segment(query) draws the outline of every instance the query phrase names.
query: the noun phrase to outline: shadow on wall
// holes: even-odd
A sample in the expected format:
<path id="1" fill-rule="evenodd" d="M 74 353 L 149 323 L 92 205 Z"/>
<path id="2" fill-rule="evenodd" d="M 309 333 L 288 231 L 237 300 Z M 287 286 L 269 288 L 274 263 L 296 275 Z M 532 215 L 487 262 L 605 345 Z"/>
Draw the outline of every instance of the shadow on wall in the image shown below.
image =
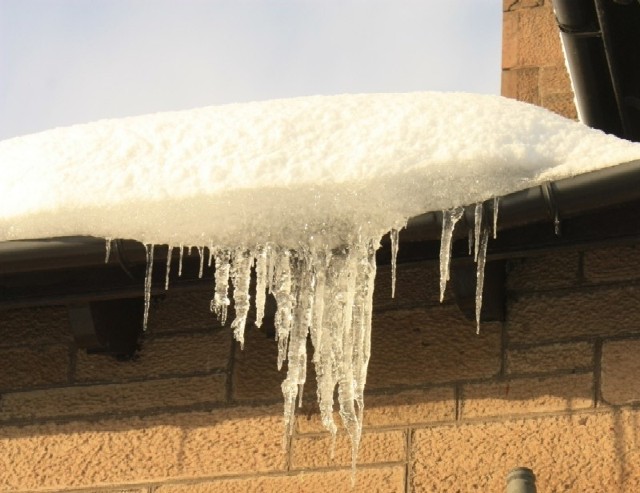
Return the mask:
<path id="1" fill-rule="evenodd" d="M 390 300 L 389 268 L 380 268 L 376 288 L 374 325 L 363 438 L 359 458 L 365 475 L 377 467 L 403 468 L 405 481 L 416 491 L 430 490 L 445 491 L 499 491 L 510 468 L 523 464 L 535 470 L 540 491 L 631 491 L 640 484 L 637 403 L 640 399 L 640 365 L 634 356 L 640 348 L 640 261 L 629 263 L 630 247 L 548 255 L 511 262 L 508 280 L 507 321 L 483 325 L 479 336 L 453 303 L 437 304 L 438 265 L 429 262 L 399 267 L 396 300 Z M 312 369 L 289 452 L 282 452 L 282 409 L 280 385 L 285 373 L 276 370 L 276 345 L 264 329 L 248 328 L 244 352 L 232 342 L 228 328 L 216 327 L 208 308 L 210 291 L 170 292 L 153 307 L 143 351 L 135 362 L 121 362 L 75 350 L 62 307 L 4 312 L 1 323 L 0 361 L 6 362 L 0 375 L 0 484 L 7 490 L 74 488 L 112 484 L 122 485 L 267 474 L 295 474 L 311 470 L 346 470 L 351 462 L 348 437 L 338 438 L 335 459 L 329 458 L 330 441 L 318 417 Z"/>

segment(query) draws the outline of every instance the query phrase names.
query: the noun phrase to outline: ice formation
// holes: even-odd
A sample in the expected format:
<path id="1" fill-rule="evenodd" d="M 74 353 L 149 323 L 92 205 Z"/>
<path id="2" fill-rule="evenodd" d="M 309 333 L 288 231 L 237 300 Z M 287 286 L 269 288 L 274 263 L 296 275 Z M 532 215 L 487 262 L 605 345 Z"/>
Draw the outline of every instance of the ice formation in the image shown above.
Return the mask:
<path id="1" fill-rule="evenodd" d="M 279 369 L 287 362 L 287 374 L 282 385 L 286 433 L 291 433 L 307 375 L 307 340 L 311 339 L 322 423 L 334 435 L 338 428 L 333 418 L 335 389 L 342 423 L 352 440 L 354 464 L 360 438 L 370 340 L 375 254 L 382 236 L 391 231 L 394 296 L 398 232 L 410 217 L 429 211 L 443 211 L 440 282 L 441 299 L 445 291 L 455 225 L 462 217 L 462 206 L 475 205 L 475 224 L 469 235 L 470 252 L 477 262 L 477 318 L 479 323 L 484 266 L 490 229 L 497 230 L 499 195 L 640 158 L 640 147 L 568 120 L 540 108 L 499 97 L 454 93 L 415 93 L 314 97 L 230 105 L 98 122 L 53 130 L 0 142 L 0 241 L 84 235 L 106 238 L 106 257 L 115 238 L 136 239 L 144 244 L 147 252 L 147 279 L 145 283 L 145 323 L 149 304 L 154 252 L 156 245 L 169 245 L 165 285 L 168 289 L 172 250 L 179 248 L 178 277 L 182 274 L 183 254 L 198 249 L 201 276 L 206 256 L 215 264 L 212 310 L 224 322 L 233 297 L 235 317 L 230 326 L 242 346 L 250 303 L 256 303 L 256 326 L 262 323 L 267 290 L 278 301 L 275 319 Z M 484 217 L 483 202 L 493 198 L 493 221 Z M 256 277 L 256 298 L 251 301 L 249 288 L 252 269 Z"/>

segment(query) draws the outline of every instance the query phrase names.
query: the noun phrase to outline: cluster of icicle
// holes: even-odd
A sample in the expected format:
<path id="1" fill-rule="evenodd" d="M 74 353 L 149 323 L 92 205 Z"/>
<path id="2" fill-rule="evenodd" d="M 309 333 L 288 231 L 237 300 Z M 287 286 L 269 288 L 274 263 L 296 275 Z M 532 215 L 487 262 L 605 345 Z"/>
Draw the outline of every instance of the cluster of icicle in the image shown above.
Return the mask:
<path id="1" fill-rule="evenodd" d="M 371 327 L 374 283 L 376 271 L 375 254 L 381 238 L 368 238 L 339 249 L 306 249 L 292 250 L 269 244 L 253 249 L 238 248 L 196 247 L 200 257 L 199 277 L 203 276 L 206 253 L 208 266 L 215 265 L 214 293 L 210 308 L 224 325 L 230 303 L 229 284 L 233 285 L 233 297 L 235 317 L 231 324 L 234 337 L 243 347 L 245 329 L 250 307 L 250 285 L 252 269 L 256 279 L 255 293 L 256 325 L 260 328 L 264 316 L 267 293 L 272 293 L 277 303 L 274 325 L 278 351 L 277 364 L 279 371 L 287 360 L 287 375 L 282 384 L 284 403 L 285 447 L 293 431 L 295 407 L 302 405 L 303 388 L 307 374 L 307 342 L 310 337 L 313 348 L 313 361 L 317 380 L 317 396 L 323 426 L 335 437 L 338 430 L 333 418 L 335 390 L 337 386 L 340 418 L 352 442 L 352 464 L 354 469 L 361 436 L 365 386 L 371 346 Z M 477 264 L 476 321 L 479 332 L 485 262 L 490 227 L 483 223 L 483 206 L 480 202 L 475 208 L 475 222 L 469 233 L 469 250 Z M 442 302 L 449 277 L 454 228 L 465 212 L 463 207 L 443 211 L 440 257 L 440 298 Z M 154 254 L 154 245 L 146 245 L 147 263 L 145 293 L 144 328 L 147 323 L 151 294 Z M 396 260 L 399 244 L 399 229 L 391 229 L 390 234 L 391 244 L 392 298 L 395 290 Z M 179 277 L 181 273 L 185 247 L 169 247 L 167 259 L 165 289 L 168 289 L 173 249 L 179 248 Z M 495 238 L 497 223 L 498 200 L 493 201 L 493 232 Z M 109 257 L 111 240 L 107 239 L 107 261 Z"/>
<path id="2" fill-rule="evenodd" d="M 287 360 L 287 375 L 282 384 L 284 403 L 285 447 L 293 431 L 295 407 L 302 405 L 303 388 L 307 375 L 307 340 L 311 340 L 317 384 L 317 397 L 323 425 L 335 438 L 338 428 L 334 421 L 334 393 L 337 386 L 340 418 L 352 442 L 352 460 L 354 468 L 361 435 L 365 385 L 370 352 L 373 293 L 376 269 L 375 254 L 380 238 L 359 241 L 341 249 L 307 250 L 289 250 L 270 244 L 253 249 L 233 249 L 196 247 L 200 255 L 200 278 L 208 249 L 208 266 L 214 265 L 214 293 L 210 308 L 224 325 L 230 303 L 229 284 L 233 285 L 234 319 L 231 323 L 234 337 L 243 347 L 245 327 L 249 313 L 251 272 L 255 271 L 255 291 L 256 325 L 260 328 L 264 316 L 267 293 L 272 293 L 277 303 L 274 325 L 278 348 L 277 365 L 279 370 Z M 146 327 L 151 294 L 154 253 L 154 245 L 146 245 L 147 262 L 144 321 Z M 168 289 L 173 247 L 169 246 L 165 287 Z M 179 247 L 179 276 L 185 248 Z M 107 240 L 107 260 L 111 241 Z"/>

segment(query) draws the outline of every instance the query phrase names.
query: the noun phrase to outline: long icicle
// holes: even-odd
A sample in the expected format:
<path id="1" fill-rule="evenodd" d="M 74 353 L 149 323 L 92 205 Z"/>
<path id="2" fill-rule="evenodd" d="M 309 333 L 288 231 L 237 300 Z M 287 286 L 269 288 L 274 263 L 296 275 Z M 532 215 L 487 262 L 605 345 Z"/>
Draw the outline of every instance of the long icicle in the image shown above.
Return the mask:
<path id="1" fill-rule="evenodd" d="M 480 246 L 478 254 L 477 263 L 476 295 L 475 299 L 476 303 L 476 320 L 477 332 L 479 335 L 480 329 L 480 323 L 482 304 L 484 278 L 484 274 L 486 261 L 486 254 L 489 234 L 489 230 L 486 226 L 481 233 Z"/>
<path id="2" fill-rule="evenodd" d="M 440 303 L 444 300 L 445 291 L 447 282 L 450 278 L 450 266 L 452 247 L 452 239 L 455 226 L 462 216 L 465 208 L 459 207 L 444 211 L 443 210 L 442 233 L 441 237 L 440 260 Z"/>
<path id="3" fill-rule="evenodd" d="M 109 262 L 110 257 L 111 249 L 112 238 L 105 238 L 105 264 Z"/>
<path id="4" fill-rule="evenodd" d="M 145 279 L 144 298 L 144 305 L 143 328 L 146 332 L 147 326 L 150 303 L 151 296 L 152 278 L 153 269 L 154 249 L 154 245 L 152 244 L 150 245 L 145 245 L 146 257 L 146 262 L 147 262 Z"/>
<path id="5" fill-rule="evenodd" d="M 475 240 L 474 243 L 474 259 L 477 263 L 480 246 L 480 239 L 482 230 L 483 208 L 483 203 L 481 202 L 476 204 L 475 208 L 474 227 Z"/>
<path id="6" fill-rule="evenodd" d="M 493 239 L 497 239 L 497 225 L 498 221 L 499 203 L 499 197 L 495 197 L 493 200 Z"/>
<path id="7" fill-rule="evenodd" d="M 391 298 L 395 298 L 396 272 L 397 258 L 399 246 L 399 229 L 395 228 L 390 231 L 391 249 L 391 274 L 392 272 Z"/>
<path id="8" fill-rule="evenodd" d="M 168 245 L 167 260 L 166 267 L 165 286 L 165 290 L 168 290 L 169 287 L 170 277 L 171 264 L 173 247 L 172 245 Z"/>

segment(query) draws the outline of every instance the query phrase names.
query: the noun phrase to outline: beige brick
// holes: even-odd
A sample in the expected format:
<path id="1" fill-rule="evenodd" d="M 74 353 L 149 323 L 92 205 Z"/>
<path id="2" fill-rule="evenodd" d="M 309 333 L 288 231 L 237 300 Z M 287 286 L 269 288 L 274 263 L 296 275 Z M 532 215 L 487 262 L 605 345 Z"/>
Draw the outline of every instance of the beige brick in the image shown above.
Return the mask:
<path id="1" fill-rule="evenodd" d="M 28 308 L 0 311 L 0 347 L 23 345 L 66 343 L 72 342 L 73 338 L 71 333 L 67 310 L 63 307 L 37 307 L 35 308 Z"/>
<path id="2" fill-rule="evenodd" d="M 640 279 L 640 246 L 636 245 L 632 246 L 619 246 L 586 251 L 584 254 L 584 271 L 585 279 L 589 282 L 594 283 Z"/>
<path id="3" fill-rule="evenodd" d="M 632 341 L 623 341 L 607 342 L 603 344 L 602 355 L 602 369 L 601 382 L 602 396 L 605 402 L 619 405 L 640 401 L 640 357 L 640 341 L 634 340 Z"/>
<path id="4" fill-rule="evenodd" d="M 568 416 L 543 417 L 532 419 L 429 428 L 416 431 L 413 436 L 412 492 L 453 491 L 470 492 L 475 491 L 498 492 L 505 490 L 505 477 L 513 467 L 524 466 L 533 469 L 537 478 L 538 492 L 614 493 L 640 491 L 640 436 L 639 432 L 640 414 L 634 411 L 617 414 L 579 414 Z"/>
<path id="5" fill-rule="evenodd" d="M 593 368 L 594 349 L 592 344 L 587 342 L 579 342 L 577 343 L 554 344 L 518 349 L 512 349 L 507 352 L 507 373 L 514 374 L 539 373 L 551 372 L 558 370 L 575 370 Z"/>
<path id="6" fill-rule="evenodd" d="M 527 68 L 512 69 L 502 72 L 502 82 L 501 95 L 532 104 L 539 104 L 538 73 L 539 69 L 536 67 L 529 67 Z"/>
<path id="7" fill-rule="evenodd" d="M 510 343 L 528 342 L 559 341 L 568 338 L 602 336 L 631 333 L 640 331 L 640 289 L 634 286 L 625 286 L 588 290 L 526 295 L 510 301 L 507 313 L 507 328 Z"/>
<path id="8" fill-rule="evenodd" d="M 95 488 L 121 484 L 155 483 L 181 478 L 209 478 L 213 476 L 284 471 L 286 464 L 286 457 L 281 448 L 282 428 L 281 407 L 217 409 L 209 413 L 188 413 L 116 420 L 108 420 L 0 428 L 0 481 L 3 491 Z"/>
<path id="9" fill-rule="evenodd" d="M 143 342 L 143 347 L 138 360 L 121 362 L 107 356 L 96 354 L 90 355 L 83 351 L 78 351 L 76 377 L 77 381 L 107 381 L 111 382 L 132 380 L 152 377 L 186 375 L 208 372 L 218 369 L 226 369 L 230 355 L 231 331 L 223 329 L 203 334 L 179 335 L 172 337 L 153 338 Z"/>
<path id="10" fill-rule="evenodd" d="M 578 281 L 578 275 L 580 254 L 576 252 L 555 252 L 555 253 L 511 261 L 509 265 L 511 269 L 507 278 L 507 286 L 509 290 L 528 291 L 543 290 L 562 287 L 568 287 L 576 285 Z"/>
<path id="11" fill-rule="evenodd" d="M 573 93 L 569 92 L 561 94 L 553 94 L 542 96 L 540 105 L 545 108 L 566 118 L 577 120 L 577 111 L 575 105 Z"/>
<path id="12" fill-rule="evenodd" d="M 4 394 L 0 402 L 0 420 L 25 419 L 35 419 L 70 416 L 85 416 L 95 414 L 112 414 L 138 412 L 148 410 L 160 410 L 164 408 L 219 402 L 225 400 L 225 375 L 214 375 L 210 376 L 161 380 L 153 380 L 142 382 L 120 384 L 71 387 Z"/>
<path id="13" fill-rule="evenodd" d="M 391 298 L 391 271 L 390 266 L 380 266 L 377 272 L 374 293 L 374 310 L 421 306 L 428 304 L 439 304 L 439 264 L 435 262 L 419 262 L 421 263 L 398 264 L 397 268 L 395 297 Z"/>
<path id="14" fill-rule="evenodd" d="M 519 43 L 520 39 L 519 31 L 520 13 L 516 11 L 512 12 L 504 12 L 503 17 L 502 40 L 502 69 L 511 69 L 518 66 Z"/>
<path id="15" fill-rule="evenodd" d="M 156 489 L 155 493 L 259 493 L 276 491 L 282 493 L 324 493 L 328 492 L 379 493 L 405 493 L 404 479 L 405 473 L 403 465 L 386 467 L 359 467 L 356 472 L 355 486 L 351 487 L 351 472 L 347 470 L 315 472 L 306 472 L 283 476 L 266 476 L 241 479 L 232 479 L 215 481 L 204 483 L 196 483 L 177 485 L 163 485 Z"/>
<path id="16" fill-rule="evenodd" d="M 55 346 L 27 347 L 0 350 L 0 390 L 8 390 L 57 384 L 63 384 L 68 382 L 69 366 L 69 348 L 60 344 Z"/>
<path id="17" fill-rule="evenodd" d="M 540 68 L 540 75 L 539 79 L 540 93 L 543 96 L 554 94 L 572 94 L 572 88 L 570 78 L 566 68 L 564 64 L 556 66 L 546 66 Z"/>
<path id="18" fill-rule="evenodd" d="M 380 427 L 403 426 L 453 420 L 455 419 L 455 397 L 453 387 L 444 387 L 425 390 L 412 390 L 385 395 L 365 395 L 364 427 Z M 309 433 L 325 431 L 319 416 L 316 402 L 307 405 L 298 415 L 296 422 L 298 433 Z M 335 411 L 334 420 L 339 423 L 339 414 Z"/>
<path id="19" fill-rule="evenodd" d="M 190 291 L 168 290 L 164 298 L 159 301 L 150 311 L 148 329 L 149 333 L 182 332 L 201 329 L 218 329 L 222 327 L 216 316 L 210 310 L 210 303 L 212 296 L 213 285 L 208 289 L 199 289 Z"/>
<path id="20" fill-rule="evenodd" d="M 555 412 L 589 408 L 593 405 L 592 374 L 580 374 L 576 375 L 561 375 L 544 378 L 514 379 L 505 382 L 482 384 L 467 385 L 463 387 L 462 417 L 466 418 L 523 414 L 530 413 Z"/>
<path id="21" fill-rule="evenodd" d="M 372 341 L 372 351 L 367 382 L 368 389 L 392 387 L 398 385 L 420 385 L 474 378 L 488 377 L 497 374 L 500 368 L 500 354 L 501 326 L 497 323 L 487 323 L 482 325 L 480 334 L 476 335 L 475 323 L 465 319 L 456 306 L 446 305 L 421 309 L 389 311 L 374 315 Z"/>
<path id="22" fill-rule="evenodd" d="M 552 10 L 548 8 L 534 8 L 505 13 L 504 16 L 515 13 L 519 14 L 517 52 L 517 66 L 523 67 L 528 66 L 559 66 L 564 64 L 564 56 L 562 52 L 559 30 Z"/>
<path id="23" fill-rule="evenodd" d="M 292 468 L 299 469 L 344 466 L 351 465 L 352 448 L 350 438 L 345 434 L 339 434 L 336 440 L 334 457 L 331 459 L 332 437 L 326 433 L 321 435 L 301 437 L 297 437 L 293 440 L 292 451 Z M 367 464 L 406 461 L 406 440 L 405 431 L 396 431 L 372 432 L 363 432 L 357 460 L 357 464 Z"/>

